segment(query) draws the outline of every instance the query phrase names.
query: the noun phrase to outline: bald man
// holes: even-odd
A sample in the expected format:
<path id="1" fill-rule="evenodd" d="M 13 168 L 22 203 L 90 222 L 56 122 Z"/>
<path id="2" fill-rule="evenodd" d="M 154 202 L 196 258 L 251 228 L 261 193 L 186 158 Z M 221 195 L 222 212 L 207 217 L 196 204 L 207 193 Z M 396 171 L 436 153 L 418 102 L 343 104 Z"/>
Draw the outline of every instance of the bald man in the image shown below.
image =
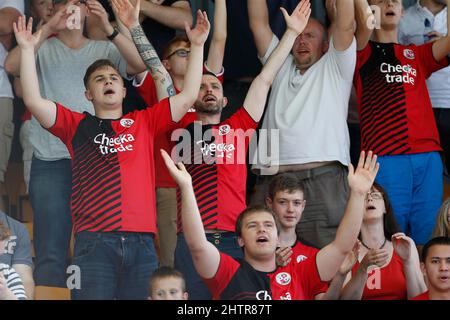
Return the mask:
<path id="1" fill-rule="evenodd" d="M 346 120 L 353 75 L 356 61 L 356 42 L 353 35 L 354 5 L 353 0 L 329 1 L 332 24 L 329 40 L 326 29 L 318 20 L 311 19 L 303 32 L 295 41 L 290 56 L 286 59 L 273 84 L 268 106 L 261 128 L 268 130 L 260 134 L 258 149 L 258 157 L 267 148 L 268 161 L 254 158 L 254 169 L 260 178 L 251 204 L 262 204 L 267 193 L 268 186 L 275 173 L 292 172 L 303 182 L 307 202 L 303 216 L 297 227 L 297 232 L 301 234 L 302 238 L 314 246 L 322 248 L 333 240 L 338 226 L 343 214 L 348 195 L 347 166 L 350 162 L 349 149 L 350 144 Z M 250 25 L 261 62 L 265 63 L 278 42 L 269 25 L 266 2 L 262 0 L 248 0 L 248 7 Z M 273 129 L 278 129 L 278 137 L 274 133 Z"/>

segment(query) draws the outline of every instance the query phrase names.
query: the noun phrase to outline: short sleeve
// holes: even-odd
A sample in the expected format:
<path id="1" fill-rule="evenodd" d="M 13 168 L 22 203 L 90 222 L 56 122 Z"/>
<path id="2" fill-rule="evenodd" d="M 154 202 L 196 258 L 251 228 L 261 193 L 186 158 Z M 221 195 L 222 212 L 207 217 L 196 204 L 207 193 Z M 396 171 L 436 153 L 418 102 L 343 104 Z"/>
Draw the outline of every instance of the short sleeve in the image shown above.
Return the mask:
<path id="1" fill-rule="evenodd" d="M 61 139 L 63 143 L 67 145 L 70 144 L 73 137 L 74 136 L 79 123 L 85 116 L 83 114 L 72 111 L 58 103 L 56 103 L 57 111 L 56 119 L 55 124 L 51 127 L 46 129 L 51 133 Z"/>
<path id="2" fill-rule="evenodd" d="M 133 86 L 137 88 L 136 89 L 139 94 L 144 101 L 147 107 L 152 106 L 158 103 L 158 101 L 156 89 L 154 81 L 151 75 L 146 70 L 145 74 L 144 79 L 138 84 L 135 78 L 133 81 Z"/>
<path id="3" fill-rule="evenodd" d="M 317 253 L 316 253 L 300 263 L 295 264 L 294 268 L 297 275 L 297 287 L 298 292 L 302 292 L 303 299 L 308 300 L 314 300 L 316 295 L 324 293 L 328 290 L 328 283 L 322 281 L 319 274 L 316 261 Z"/>
<path id="4" fill-rule="evenodd" d="M 17 238 L 16 241 L 16 245 L 12 259 L 12 266 L 18 264 L 22 264 L 27 265 L 31 267 L 33 266 L 31 250 L 31 243 L 28 232 L 24 225 L 20 223 L 18 223 L 14 231 Z"/>
<path id="5" fill-rule="evenodd" d="M 356 52 L 356 40 L 354 36 L 352 42 L 348 48 L 343 51 L 338 51 L 334 46 L 334 42 L 331 37 L 330 43 L 330 47 L 328 52 L 331 56 L 335 62 L 338 67 L 340 74 L 343 79 L 351 82 L 355 71 L 356 59 L 357 59 Z"/>
<path id="6" fill-rule="evenodd" d="M 256 129 L 258 125 L 258 121 L 257 123 L 250 115 L 244 107 L 240 107 L 226 122 L 230 123 L 230 124 L 233 128 L 237 128 L 245 130 L 250 129 Z"/>
<path id="7" fill-rule="evenodd" d="M 278 37 L 274 34 L 273 35 L 271 41 L 265 54 L 263 57 L 258 57 L 263 65 L 266 64 L 269 58 L 272 53 L 276 48 L 279 42 L 279 41 Z"/>
<path id="8" fill-rule="evenodd" d="M 440 61 L 436 61 L 433 54 L 433 43 L 427 43 L 417 47 L 417 51 L 419 62 L 420 60 L 421 68 L 423 69 L 425 78 L 429 78 L 433 72 L 437 71 L 448 66 L 449 64 L 449 58 L 447 57 Z"/>
<path id="9" fill-rule="evenodd" d="M 328 282 L 323 282 L 320 278 L 316 260 L 317 258 L 317 252 L 316 252 L 313 259 L 308 259 L 308 264 L 309 274 L 307 278 L 308 278 L 308 286 L 309 290 L 308 290 L 310 294 L 313 300 L 315 296 L 319 294 L 324 293 L 328 290 L 329 286 Z"/>
<path id="10" fill-rule="evenodd" d="M 224 253 L 220 253 L 220 261 L 218 269 L 215 275 L 210 279 L 203 279 L 212 295 L 214 300 L 220 299 L 220 295 L 225 289 L 228 285 L 236 272 L 240 266 L 239 262 Z"/>
<path id="11" fill-rule="evenodd" d="M 158 135 L 166 132 L 168 127 L 172 127 L 175 123 L 172 119 L 171 111 L 170 106 L 170 98 L 165 98 L 159 102 L 141 111 L 146 113 L 148 117 L 149 126 L 151 131 Z"/>

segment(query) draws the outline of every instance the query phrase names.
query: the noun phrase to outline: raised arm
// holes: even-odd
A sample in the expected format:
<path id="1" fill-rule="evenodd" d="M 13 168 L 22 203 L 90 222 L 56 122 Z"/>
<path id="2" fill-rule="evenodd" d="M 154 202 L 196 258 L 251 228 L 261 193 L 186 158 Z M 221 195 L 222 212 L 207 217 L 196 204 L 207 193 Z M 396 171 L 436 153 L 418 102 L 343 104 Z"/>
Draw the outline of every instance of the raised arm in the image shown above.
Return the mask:
<path id="1" fill-rule="evenodd" d="M 187 22 L 191 27 L 193 19 L 189 1 L 178 1 L 174 2 L 171 6 L 165 6 L 151 2 L 153 1 L 143 0 L 141 4 L 141 13 L 146 16 L 166 26 L 171 28 L 180 30 L 184 30 L 184 23 Z"/>
<path id="2" fill-rule="evenodd" d="M 349 168 L 348 180 L 350 188 L 350 196 L 342 219 L 337 231 L 335 240 L 318 252 L 316 263 L 322 281 L 330 281 L 335 275 L 347 255 L 353 248 L 361 227 L 364 209 L 364 204 L 366 195 L 369 191 L 374 181 L 379 168 L 377 161 L 377 156 L 372 156 L 371 150 L 365 158 L 364 150 L 360 156 L 359 162 L 356 171 L 350 163 Z"/>
<path id="3" fill-rule="evenodd" d="M 447 6 L 447 29 L 448 31 L 446 36 L 439 39 L 434 42 L 433 47 L 433 55 L 435 59 L 435 60 L 439 61 L 441 60 L 450 54 L 450 9 L 449 11 L 450 5 L 450 0 L 446 0 Z"/>
<path id="4" fill-rule="evenodd" d="M 296 7 L 290 16 L 283 7 L 281 9 L 287 24 L 287 29 L 276 49 L 274 51 L 258 76 L 254 80 L 251 85 L 244 102 L 244 107 L 255 122 L 261 119 L 269 90 L 279 70 L 288 56 L 297 37 L 305 28 L 311 12 L 309 0 L 302 0 Z"/>
<path id="5" fill-rule="evenodd" d="M 193 189 L 191 177 L 181 162 L 176 165 L 165 151 L 160 150 L 166 165 L 171 175 L 177 183 L 181 191 L 182 203 L 181 216 L 184 235 L 192 257 L 196 270 L 201 277 L 208 279 L 213 277 L 216 273 L 218 269 L 220 261 L 220 254 L 218 250 L 214 245 L 207 241 L 203 225 Z"/>
<path id="6" fill-rule="evenodd" d="M 424 279 L 423 275 L 420 268 L 420 261 L 417 249 L 414 241 L 403 233 L 397 233 L 392 236 L 392 242 L 394 249 L 398 256 L 402 259 L 403 265 L 403 272 L 404 272 L 407 284 L 407 292 L 408 298 L 414 297 L 426 291 L 427 289 Z"/>
<path id="7" fill-rule="evenodd" d="M 127 63 L 127 70 L 126 70 L 129 75 L 133 75 L 145 71 L 146 67 L 137 50 L 132 41 L 122 34 L 120 32 L 112 41 L 117 48 L 120 53 Z M 88 0 L 87 4 L 89 10 L 92 15 L 97 17 L 100 22 L 99 26 L 104 33 L 108 35 L 112 35 L 114 31 L 113 27 L 108 20 L 108 15 L 106 11 L 103 7 L 98 1 L 92 0 Z"/>
<path id="8" fill-rule="evenodd" d="M 342 289 L 345 282 L 348 277 L 349 273 L 352 269 L 356 262 L 358 258 L 359 253 L 360 245 L 359 241 L 357 241 L 354 246 L 352 250 L 347 255 L 345 259 L 341 265 L 338 271 L 329 285 L 329 287 L 326 293 L 321 295 L 319 299 L 322 300 L 339 300 L 341 296 Z M 317 301 L 317 295 L 316 298 Z"/>
<path id="9" fill-rule="evenodd" d="M 333 46 L 339 51 L 343 51 L 349 48 L 353 40 L 354 34 L 354 25 L 355 13 L 354 4 L 353 0 L 336 0 L 336 13 L 335 17 L 334 26 L 332 32 Z"/>
<path id="10" fill-rule="evenodd" d="M 211 43 L 209 49 L 206 64 L 209 70 L 214 73 L 218 74 L 222 71 L 226 40 L 227 38 L 227 15 L 226 0 L 215 0 L 214 19 L 214 25 Z"/>
<path id="11" fill-rule="evenodd" d="M 142 28 L 139 23 L 139 10 L 140 0 L 137 1 L 135 7 L 127 0 L 112 0 L 112 5 L 113 9 L 117 14 L 118 21 L 126 27 L 129 31 L 136 48 L 154 80 L 157 92 L 157 96 L 159 101 L 167 97 L 176 95 L 172 80 L 169 74 L 162 64 L 154 48 L 147 38 Z"/>
<path id="12" fill-rule="evenodd" d="M 271 42 L 273 36 L 273 32 L 270 26 L 269 21 L 269 15 L 266 0 L 247 0 L 248 11 L 249 17 L 249 21 L 250 29 L 253 35 L 258 54 L 261 57 L 263 57 L 267 51 Z"/>
<path id="13" fill-rule="evenodd" d="M 389 258 L 389 252 L 385 249 L 370 249 L 366 254 L 360 263 L 355 274 L 347 276 L 347 281 L 342 291 L 341 296 L 341 300 L 361 300 L 364 292 L 368 277 L 368 270 L 370 266 L 373 266 L 381 268 L 383 266 L 388 262 Z"/>
<path id="14" fill-rule="evenodd" d="M 56 117 L 56 106 L 54 102 L 42 98 L 39 89 L 38 77 L 37 77 L 35 57 L 35 46 L 40 42 L 40 38 L 42 35 L 42 31 L 38 31 L 36 34 L 32 35 L 32 18 L 30 18 L 27 25 L 24 17 L 19 17 L 18 22 L 13 24 L 14 31 L 18 45 L 20 46 L 20 54 L 21 58 L 20 63 L 20 77 L 23 90 L 23 99 L 26 106 L 41 125 L 45 128 L 49 128 L 55 123 Z"/>
<path id="15" fill-rule="evenodd" d="M 363 50 L 367 45 L 372 35 L 373 30 L 375 26 L 375 17 L 367 1 L 368 0 L 354 0 L 355 4 L 355 16 L 357 25 L 355 34 L 357 43 L 357 50 Z"/>
<path id="16" fill-rule="evenodd" d="M 41 32 L 40 36 L 38 37 L 39 41 L 35 44 L 34 49 L 36 53 L 44 41 L 51 35 L 57 33 L 62 30 L 66 29 L 66 21 L 69 15 L 67 11 L 68 7 L 74 4 L 78 0 L 70 0 L 67 4 L 55 13 L 50 20 L 39 29 L 35 34 L 39 31 Z M 15 76 L 19 76 L 20 70 L 20 52 L 21 50 L 19 46 L 17 46 L 11 50 L 6 58 L 4 66 L 6 71 L 10 74 Z"/>
<path id="17" fill-rule="evenodd" d="M 203 48 L 209 32 L 210 26 L 206 13 L 206 12 L 197 11 L 197 21 L 195 29 L 191 29 L 187 23 L 185 24 L 186 32 L 191 44 L 191 48 L 183 89 L 180 93 L 170 98 L 170 102 L 172 118 L 173 121 L 178 122 L 193 105 L 198 95 L 201 83 L 203 64 Z"/>

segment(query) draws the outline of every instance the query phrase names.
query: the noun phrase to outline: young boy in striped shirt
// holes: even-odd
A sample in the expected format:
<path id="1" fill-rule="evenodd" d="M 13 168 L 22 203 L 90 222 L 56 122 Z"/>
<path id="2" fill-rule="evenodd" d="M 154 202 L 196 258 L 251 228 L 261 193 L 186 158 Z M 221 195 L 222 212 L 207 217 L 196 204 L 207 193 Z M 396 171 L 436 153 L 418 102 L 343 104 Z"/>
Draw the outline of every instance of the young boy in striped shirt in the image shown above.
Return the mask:
<path id="1" fill-rule="evenodd" d="M 20 277 L 13 268 L 6 264 L 0 263 L 0 300 L 26 300 L 25 290 L 22 281 Z M 0 255 L 4 254 L 5 250 L 5 246 L 6 240 L 8 240 L 10 236 L 10 230 L 0 222 Z"/>

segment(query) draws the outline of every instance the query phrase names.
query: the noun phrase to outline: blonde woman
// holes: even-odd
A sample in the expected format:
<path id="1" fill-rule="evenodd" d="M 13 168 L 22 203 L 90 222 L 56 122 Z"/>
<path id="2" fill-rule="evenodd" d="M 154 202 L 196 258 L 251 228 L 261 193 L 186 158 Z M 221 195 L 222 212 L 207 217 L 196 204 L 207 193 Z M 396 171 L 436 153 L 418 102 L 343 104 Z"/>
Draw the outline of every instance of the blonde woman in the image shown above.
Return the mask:
<path id="1" fill-rule="evenodd" d="M 449 237 L 450 235 L 450 198 L 447 198 L 443 203 L 440 208 L 439 214 L 436 220 L 436 224 L 433 233 L 432 238 L 446 236 L 444 237 Z"/>

